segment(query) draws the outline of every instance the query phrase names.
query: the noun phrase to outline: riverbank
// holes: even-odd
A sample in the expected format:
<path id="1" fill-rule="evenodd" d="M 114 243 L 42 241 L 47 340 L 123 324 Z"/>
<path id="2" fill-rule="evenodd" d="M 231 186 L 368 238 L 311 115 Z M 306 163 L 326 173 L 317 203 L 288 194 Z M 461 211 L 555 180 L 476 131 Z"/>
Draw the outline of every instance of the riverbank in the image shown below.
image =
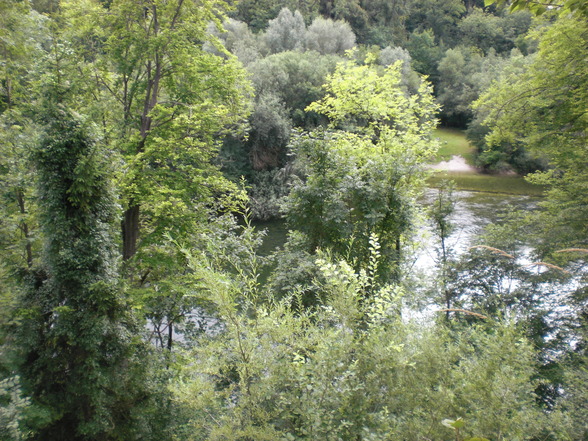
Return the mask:
<path id="1" fill-rule="evenodd" d="M 465 191 L 495 193 L 499 194 L 512 195 L 543 196 L 545 189 L 543 186 L 534 185 L 526 181 L 523 177 L 515 175 L 491 175 L 474 172 L 461 172 L 440 170 L 433 174 L 428 180 L 428 186 L 434 188 L 438 188 L 443 181 L 451 180 L 455 182 L 456 189 Z"/>
<path id="2" fill-rule="evenodd" d="M 542 196 L 545 190 L 543 186 L 531 184 L 522 177 L 513 173 L 503 174 L 489 174 L 479 172 L 474 166 L 474 150 L 468 141 L 463 131 L 445 128 L 440 128 L 435 130 L 435 135 L 440 142 L 441 146 L 434 163 L 429 166 L 436 172 L 428 179 L 428 185 L 433 188 L 439 187 L 442 181 L 453 180 L 457 190 L 515 195 Z"/>

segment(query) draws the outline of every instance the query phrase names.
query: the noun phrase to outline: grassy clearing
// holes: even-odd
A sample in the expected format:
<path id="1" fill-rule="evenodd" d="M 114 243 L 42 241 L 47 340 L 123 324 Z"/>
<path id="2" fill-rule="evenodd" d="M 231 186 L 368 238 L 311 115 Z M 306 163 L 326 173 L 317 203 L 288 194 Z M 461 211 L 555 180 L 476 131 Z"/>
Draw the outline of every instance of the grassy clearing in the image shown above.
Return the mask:
<path id="1" fill-rule="evenodd" d="M 456 183 L 456 188 L 460 190 L 477 191 L 506 194 L 526 195 L 533 196 L 542 196 L 545 187 L 531 184 L 522 177 L 518 176 L 490 175 L 474 173 L 448 172 L 442 171 L 434 174 L 428 181 L 429 186 L 434 187 L 438 187 L 443 180 L 452 180 Z"/>
<path id="2" fill-rule="evenodd" d="M 452 156 L 459 155 L 465 158 L 468 164 L 473 165 L 474 161 L 474 151 L 466 138 L 463 130 L 444 128 L 439 128 L 434 131 L 434 136 L 440 140 L 440 148 L 434 160 L 434 162 L 446 161 L 451 159 Z"/>

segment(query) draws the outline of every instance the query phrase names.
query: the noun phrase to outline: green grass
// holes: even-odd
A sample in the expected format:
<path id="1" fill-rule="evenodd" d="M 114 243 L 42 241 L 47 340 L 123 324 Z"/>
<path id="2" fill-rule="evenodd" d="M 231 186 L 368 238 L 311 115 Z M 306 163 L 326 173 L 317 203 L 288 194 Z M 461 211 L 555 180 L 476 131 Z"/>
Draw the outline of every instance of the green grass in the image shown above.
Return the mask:
<path id="1" fill-rule="evenodd" d="M 451 159 L 452 156 L 459 155 L 465 158 L 468 164 L 473 165 L 474 161 L 474 151 L 462 130 L 445 128 L 439 128 L 434 131 L 433 136 L 439 139 L 440 143 L 440 148 L 434 160 L 434 162 L 446 161 Z"/>
<path id="2" fill-rule="evenodd" d="M 430 187 L 438 187 L 442 180 L 453 180 L 458 190 L 479 191 L 506 194 L 511 194 L 537 196 L 541 196 L 545 189 L 541 186 L 531 184 L 522 177 L 518 176 L 491 175 L 475 173 L 451 172 L 442 171 L 434 174 L 428 181 Z"/>

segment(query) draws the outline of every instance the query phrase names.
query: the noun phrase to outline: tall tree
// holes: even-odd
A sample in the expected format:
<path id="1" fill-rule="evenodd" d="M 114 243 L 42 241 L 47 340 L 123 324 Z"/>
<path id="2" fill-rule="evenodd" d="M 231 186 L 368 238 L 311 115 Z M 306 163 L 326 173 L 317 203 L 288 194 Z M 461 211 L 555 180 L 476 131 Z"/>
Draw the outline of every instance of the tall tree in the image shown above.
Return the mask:
<path id="1" fill-rule="evenodd" d="M 66 13 L 74 25 L 74 37 L 78 42 L 80 60 L 90 60 L 94 78 L 102 100 L 111 103 L 108 109 L 102 109 L 102 116 L 108 120 L 106 133 L 107 141 L 122 154 L 124 173 L 122 180 L 125 211 L 123 223 L 123 259 L 130 259 L 137 251 L 140 237 L 146 238 L 159 214 L 170 215 L 160 204 L 175 201 L 184 216 L 197 204 L 217 193 L 228 191 L 228 185 L 209 163 L 216 150 L 215 137 L 229 125 L 238 123 L 245 114 L 248 89 L 243 70 L 233 57 L 220 57 L 202 49 L 204 42 L 212 37 L 206 30 L 210 21 L 220 24 L 220 18 L 227 5 L 222 1 L 146 0 L 138 2 L 116 0 L 106 5 L 99 2 L 81 2 L 73 0 L 67 5 Z"/>
<path id="2" fill-rule="evenodd" d="M 137 397 L 132 375 L 136 365 L 132 361 L 132 348 L 128 317 L 116 285 L 116 251 L 112 228 L 116 217 L 114 200 L 104 156 L 91 134 L 91 126 L 53 100 L 42 111 L 47 133 L 33 153 L 38 175 L 41 221 L 45 247 L 41 264 L 32 274 L 28 291 L 21 303 L 20 314 L 23 319 L 20 331 L 21 373 L 25 390 L 37 405 L 45 408 L 50 416 L 46 421 L 38 422 L 36 439 L 106 440 L 117 439 L 129 430 L 133 404 Z"/>
<path id="3" fill-rule="evenodd" d="M 372 64 L 360 66 L 349 62 L 340 64 L 325 86 L 326 96 L 306 108 L 330 119 L 330 129 L 324 133 L 316 132 L 295 151 L 308 176 L 292 189 L 287 206 L 287 217 L 293 228 L 304 234 L 303 248 L 307 253 L 315 253 L 318 248 L 329 248 L 339 256 L 346 256 L 355 262 L 358 268 L 368 263 L 371 234 L 376 234 L 380 239 L 382 261 L 378 275 L 397 277 L 403 239 L 409 234 L 416 197 L 424 182 L 423 164 L 438 146 L 431 138 L 431 131 L 437 122 L 434 117 L 437 107 L 433 101 L 430 84 L 423 81 L 417 93 L 408 97 L 401 85 L 400 61 L 382 71 Z"/>

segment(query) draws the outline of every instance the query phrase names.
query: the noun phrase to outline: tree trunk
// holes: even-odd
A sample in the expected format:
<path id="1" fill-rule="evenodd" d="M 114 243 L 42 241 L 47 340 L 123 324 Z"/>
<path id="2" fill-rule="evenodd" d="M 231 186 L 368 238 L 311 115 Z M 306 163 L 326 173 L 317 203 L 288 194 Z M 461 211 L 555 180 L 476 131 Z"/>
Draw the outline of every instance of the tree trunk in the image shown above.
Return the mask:
<path id="1" fill-rule="evenodd" d="M 154 62 L 149 61 L 147 64 L 147 87 L 141 117 L 140 134 L 141 138 L 137 147 L 137 154 L 144 151 L 146 139 L 151 129 L 152 118 L 149 113 L 157 106 L 160 89 L 160 83 L 162 76 L 162 58 L 159 52 L 156 51 L 154 55 Z M 125 261 L 131 258 L 136 254 L 137 249 L 137 245 L 140 229 L 140 205 L 137 201 L 129 200 L 129 207 L 124 214 L 124 219 L 122 223 L 123 249 L 123 260 Z M 157 8 L 152 4 L 153 26 L 154 37 L 159 34 L 159 25 Z"/>
<path id="2" fill-rule="evenodd" d="M 19 226 L 24 236 L 25 241 L 25 245 L 26 259 L 28 268 L 31 268 L 33 264 L 33 255 L 32 250 L 31 239 L 29 229 L 27 222 L 24 219 Z M 24 192 L 19 189 L 16 192 L 17 201 L 21 215 L 26 215 L 25 200 Z"/>
<path id="3" fill-rule="evenodd" d="M 124 218 L 122 222 L 123 250 L 123 260 L 127 260 L 131 258 L 135 255 L 137 248 L 137 244 L 139 233 L 139 220 L 140 206 L 137 204 L 133 204 L 124 212 Z"/>

